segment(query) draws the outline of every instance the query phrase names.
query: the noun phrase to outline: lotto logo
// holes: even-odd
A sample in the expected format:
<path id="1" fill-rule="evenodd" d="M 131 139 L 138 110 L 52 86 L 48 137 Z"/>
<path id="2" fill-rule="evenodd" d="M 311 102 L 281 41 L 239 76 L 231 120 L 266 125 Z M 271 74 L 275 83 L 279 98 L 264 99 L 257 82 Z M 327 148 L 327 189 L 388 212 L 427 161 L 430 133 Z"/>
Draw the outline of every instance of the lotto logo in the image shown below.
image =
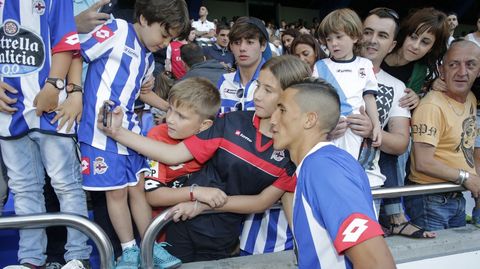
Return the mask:
<path id="1" fill-rule="evenodd" d="M 108 39 L 114 35 L 113 31 L 108 27 L 105 24 L 104 26 L 100 28 L 100 29 L 93 33 L 93 37 L 100 43 L 101 43 Z"/>
<path id="2" fill-rule="evenodd" d="M 87 157 L 82 157 L 81 164 L 81 170 L 82 174 L 89 175 L 90 175 L 90 159 Z"/>
<path id="3" fill-rule="evenodd" d="M 343 242 L 356 242 L 368 227 L 366 224 L 369 221 L 364 219 L 359 218 L 355 218 L 348 226 L 341 235 L 344 235 Z"/>
<path id="4" fill-rule="evenodd" d="M 79 44 L 80 43 L 78 34 L 74 34 L 69 36 L 65 39 L 65 43 L 70 44 L 68 45 L 72 45 Z"/>

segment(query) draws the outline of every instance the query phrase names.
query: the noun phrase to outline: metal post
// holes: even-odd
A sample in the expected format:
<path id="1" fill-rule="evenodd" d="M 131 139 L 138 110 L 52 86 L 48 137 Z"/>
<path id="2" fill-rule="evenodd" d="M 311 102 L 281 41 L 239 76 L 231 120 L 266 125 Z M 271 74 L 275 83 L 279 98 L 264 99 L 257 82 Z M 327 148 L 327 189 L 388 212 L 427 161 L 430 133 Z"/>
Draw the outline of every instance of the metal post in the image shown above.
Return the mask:
<path id="1" fill-rule="evenodd" d="M 101 260 L 100 268 L 105 269 L 114 269 L 114 257 L 113 248 L 108 238 L 102 229 L 96 224 L 84 217 L 76 215 L 63 213 L 44 213 L 42 214 L 35 214 L 19 216 L 8 216 L 0 217 L 0 229 L 21 229 L 44 228 L 52 226 L 67 226 L 78 230 L 82 232 L 92 239 L 96 245 L 100 256 L 100 262 Z"/>

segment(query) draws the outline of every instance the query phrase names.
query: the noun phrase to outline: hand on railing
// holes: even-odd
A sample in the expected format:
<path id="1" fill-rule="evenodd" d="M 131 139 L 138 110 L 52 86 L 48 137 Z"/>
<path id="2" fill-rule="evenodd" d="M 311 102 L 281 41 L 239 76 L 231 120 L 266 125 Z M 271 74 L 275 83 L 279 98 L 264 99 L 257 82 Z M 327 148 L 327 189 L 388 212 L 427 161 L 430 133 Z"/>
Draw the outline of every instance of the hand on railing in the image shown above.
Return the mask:
<path id="1" fill-rule="evenodd" d="M 476 198 L 480 197 L 480 177 L 476 175 L 472 174 L 470 174 L 470 177 L 465 181 L 466 182 L 462 185 L 466 188 L 471 192 L 473 197 Z"/>

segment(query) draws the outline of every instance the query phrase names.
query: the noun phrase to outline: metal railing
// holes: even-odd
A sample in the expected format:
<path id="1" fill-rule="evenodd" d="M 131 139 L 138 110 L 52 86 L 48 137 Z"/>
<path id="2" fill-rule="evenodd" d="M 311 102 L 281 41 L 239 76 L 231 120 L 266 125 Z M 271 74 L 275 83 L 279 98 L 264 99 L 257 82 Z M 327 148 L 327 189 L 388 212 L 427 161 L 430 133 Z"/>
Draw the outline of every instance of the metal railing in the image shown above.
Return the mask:
<path id="1" fill-rule="evenodd" d="M 463 191 L 466 189 L 461 186 L 451 183 L 443 183 L 439 184 L 411 185 L 400 187 L 373 189 L 372 193 L 373 198 L 390 198 L 423 194 L 427 194 L 458 191 Z M 154 243 L 158 233 L 172 220 L 172 217 L 168 215 L 170 208 L 168 208 L 153 220 L 145 232 L 143 240 L 141 243 L 141 256 L 142 268 L 151 269 L 153 268 L 153 251 Z M 209 210 L 201 213 L 202 214 L 224 213 L 217 211 Z M 281 208 L 281 204 L 275 204 L 270 208 Z"/>
<path id="2" fill-rule="evenodd" d="M 76 215 L 63 213 L 44 213 L 42 214 L 35 214 L 19 216 L 4 216 L 0 217 L 0 229 L 21 229 L 44 228 L 52 226 L 67 226 L 79 230 L 93 240 L 97 247 L 99 253 L 101 265 L 100 268 L 105 269 L 114 269 L 114 255 L 113 248 L 107 236 L 104 232 L 98 225 L 84 217 Z"/>

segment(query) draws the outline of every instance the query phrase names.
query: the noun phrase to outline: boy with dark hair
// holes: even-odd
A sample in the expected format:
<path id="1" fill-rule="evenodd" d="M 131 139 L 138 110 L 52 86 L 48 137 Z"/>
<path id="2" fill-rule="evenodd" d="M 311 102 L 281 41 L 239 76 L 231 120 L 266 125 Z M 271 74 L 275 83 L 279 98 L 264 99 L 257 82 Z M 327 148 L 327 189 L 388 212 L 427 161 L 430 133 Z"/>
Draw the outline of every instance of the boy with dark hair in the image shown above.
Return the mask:
<path id="1" fill-rule="evenodd" d="M 140 93 L 142 82 L 153 76 L 154 62 L 152 53 L 166 46 L 172 38 L 185 31 L 189 23 L 186 3 L 182 0 L 137 0 L 135 6 L 135 23 L 131 24 L 119 19 L 111 19 L 88 34 L 80 36 L 82 57 L 89 65 L 85 83 L 84 116 L 79 129 L 79 139 L 82 156 L 82 173 L 84 177 L 83 185 L 84 189 L 94 191 L 105 191 L 109 215 L 115 230 L 121 242 L 123 254 L 116 268 L 139 268 L 139 249 L 134 238 L 132 217 L 141 237 L 144 233 L 151 220 L 151 209 L 146 200 L 143 188 L 143 172 L 148 171 L 148 166 L 144 157 L 102 134 L 96 127 L 97 117 L 96 113 L 108 98 L 116 106 L 120 106 L 125 112 L 122 126 L 136 133 L 141 131 L 134 110 L 134 102 L 137 98 L 152 106 L 167 110 L 168 104 L 152 92 Z M 167 253 L 160 244 L 154 246 L 155 267 L 169 268 L 180 265 L 181 261 Z"/>
<path id="2" fill-rule="evenodd" d="M 203 47 L 204 53 L 207 59 L 215 59 L 219 61 L 223 65 L 226 67 L 231 68 L 235 66 L 235 59 L 232 53 L 229 49 L 229 40 L 230 26 L 223 24 L 218 24 L 216 31 L 216 42 L 211 46 Z"/>
<path id="3" fill-rule="evenodd" d="M 351 155 L 335 146 L 326 139 L 336 124 L 340 115 L 340 99 L 334 88 L 323 80 L 309 78 L 302 82 L 296 83 L 285 90 L 270 120 L 275 149 L 286 149 L 290 152 L 292 161 L 297 165 L 296 174 L 297 181 L 293 206 L 293 230 L 298 250 L 298 269 L 320 268 L 395 268 L 393 258 L 383 237 L 382 229 L 375 219 L 370 188 L 367 177 L 362 167 Z"/>
<path id="4" fill-rule="evenodd" d="M 266 49 L 268 37 L 268 33 L 261 20 L 253 17 L 241 17 L 236 21 L 229 34 L 230 44 L 230 48 L 235 58 L 237 65 L 237 72 L 225 74 L 219 81 L 217 85 L 221 96 L 221 105 L 220 112 L 223 113 L 240 110 L 254 110 L 253 96 L 257 85 L 256 81 L 261 67 L 265 61 L 262 56 L 262 52 Z"/>
<path id="5" fill-rule="evenodd" d="M 214 84 L 218 82 L 222 75 L 226 73 L 224 66 L 214 59 L 206 60 L 202 48 L 196 44 L 191 43 L 181 47 L 180 52 L 183 61 L 186 66 L 187 72 L 184 77 L 184 79 L 194 77 L 203 77 L 207 79 Z"/>

